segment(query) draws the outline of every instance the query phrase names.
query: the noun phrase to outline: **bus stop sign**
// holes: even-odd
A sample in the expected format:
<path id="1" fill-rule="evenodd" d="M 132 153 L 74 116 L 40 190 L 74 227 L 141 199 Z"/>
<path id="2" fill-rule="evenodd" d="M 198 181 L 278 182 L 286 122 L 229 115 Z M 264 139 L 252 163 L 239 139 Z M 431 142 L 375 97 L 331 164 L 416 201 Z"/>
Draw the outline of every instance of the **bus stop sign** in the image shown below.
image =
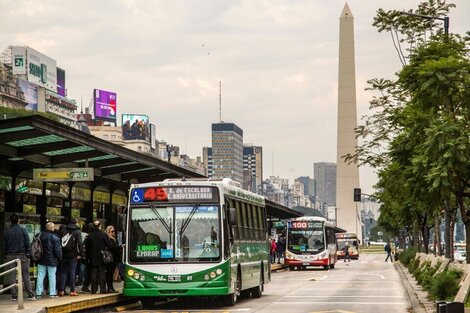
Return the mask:
<path id="1" fill-rule="evenodd" d="M 94 181 L 94 168 L 39 168 L 37 169 L 33 169 L 33 180 L 39 182 L 66 182 L 89 181 Z"/>

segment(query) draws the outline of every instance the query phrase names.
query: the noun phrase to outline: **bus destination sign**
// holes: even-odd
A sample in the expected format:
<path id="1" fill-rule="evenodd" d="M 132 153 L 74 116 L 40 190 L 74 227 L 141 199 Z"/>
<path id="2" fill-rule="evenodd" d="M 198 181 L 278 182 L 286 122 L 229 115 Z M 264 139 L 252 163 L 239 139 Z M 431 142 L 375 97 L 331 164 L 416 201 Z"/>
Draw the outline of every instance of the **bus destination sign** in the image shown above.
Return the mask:
<path id="1" fill-rule="evenodd" d="M 157 202 L 218 202 L 218 189 L 213 187 L 203 186 L 169 186 L 167 187 L 158 187 L 136 188 L 131 191 L 131 203 Z"/>
<path id="2" fill-rule="evenodd" d="M 322 228 L 322 222 L 301 221 L 300 221 L 293 221 L 288 223 L 290 223 L 290 228 L 293 229 L 307 229 L 318 228 Z"/>

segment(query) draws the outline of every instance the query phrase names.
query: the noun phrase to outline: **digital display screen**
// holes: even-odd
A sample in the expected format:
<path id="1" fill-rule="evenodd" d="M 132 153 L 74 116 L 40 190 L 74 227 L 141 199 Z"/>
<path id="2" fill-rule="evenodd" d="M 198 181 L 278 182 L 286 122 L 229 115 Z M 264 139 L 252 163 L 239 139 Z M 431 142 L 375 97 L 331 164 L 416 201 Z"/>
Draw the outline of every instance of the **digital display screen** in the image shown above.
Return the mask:
<path id="1" fill-rule="evenodd" d="M 95 118 L 100 119 L 115 121 L 116 119 L 116 113 L 117 97 L 116 93 L 98 89 L 94 89 L 94 104 Z"/>
<path id="2" fill-rule="evenodd" d="M 145 140 L 150 142 L 150 131 L 149 118 L 147 115 L 129 114 L 122 114 L 122 134 L 124 140 Z"/>
<path id="3" fill-rule="evenodd" d="M 322 228 L 322 222 L 303 221 L 291 221 L 293 222 L 289 222 L 289 228 L 294 229 L 307 229 L 318 228 Z"/>
<path id="4" fill-rule="evenodd" d="M 149 202 L 218 202 L 219 198 L 218 189 L 214 187 L 200 186 L 173 186 L 169 187 L 158 187 L 136 188 L 131 191 L 131 203 L 135 204 Z"/>

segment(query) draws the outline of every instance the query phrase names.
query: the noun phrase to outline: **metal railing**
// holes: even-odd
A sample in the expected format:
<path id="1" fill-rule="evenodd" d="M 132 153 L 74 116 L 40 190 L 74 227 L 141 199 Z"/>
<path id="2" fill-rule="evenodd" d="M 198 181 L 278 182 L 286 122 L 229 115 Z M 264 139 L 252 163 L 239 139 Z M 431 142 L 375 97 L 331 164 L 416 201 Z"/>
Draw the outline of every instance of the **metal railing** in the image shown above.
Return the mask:
<path id="1" fill-rule="evenodd" d="M 12 272 L 17 271 L 17 283 L 15 283 L 9 286 L 2 289 L 0 289 L 0 293 L 3 293 L 5 291 L 15 287 L 16 285 L 18 288 L 18 310 L 20 310 L 24 309 L 23 288 L 23 284 L 21 266 L 21 260 L 17 258 L 18 259 L 15 259 L 0 265 L 0 269 L 10 265 L 14 263 L 16 263 L 16 267 L 14 267 L 8 270 L 6 270 L 0 273 L 0 277 L 8 274 Z"/>

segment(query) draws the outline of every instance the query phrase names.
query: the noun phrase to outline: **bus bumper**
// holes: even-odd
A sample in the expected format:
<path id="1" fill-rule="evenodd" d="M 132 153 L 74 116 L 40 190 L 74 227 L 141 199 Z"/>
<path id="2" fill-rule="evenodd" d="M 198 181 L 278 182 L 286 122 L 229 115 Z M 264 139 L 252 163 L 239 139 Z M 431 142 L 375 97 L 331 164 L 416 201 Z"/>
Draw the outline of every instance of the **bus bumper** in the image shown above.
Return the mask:
<path id="1" fill-rule="evenodd" d="M 323 259 L 311 260 L 300 260 L 290 259 L 286 259 L 285 264 L 289 266 L 325 266 L 329 265 L 329 259 L 327 258 Z"/>
<path id="2" fill-rule="evenodd" d="M 198 296 L 216 296 L 225 295 L 229 294 L 230 289 L 227 287 L 215 287 L 209 288 L 205 287 L 205 288 L 144 288 L 123 288 L 123 296 L 144 297 L 175 297 Z"/>

